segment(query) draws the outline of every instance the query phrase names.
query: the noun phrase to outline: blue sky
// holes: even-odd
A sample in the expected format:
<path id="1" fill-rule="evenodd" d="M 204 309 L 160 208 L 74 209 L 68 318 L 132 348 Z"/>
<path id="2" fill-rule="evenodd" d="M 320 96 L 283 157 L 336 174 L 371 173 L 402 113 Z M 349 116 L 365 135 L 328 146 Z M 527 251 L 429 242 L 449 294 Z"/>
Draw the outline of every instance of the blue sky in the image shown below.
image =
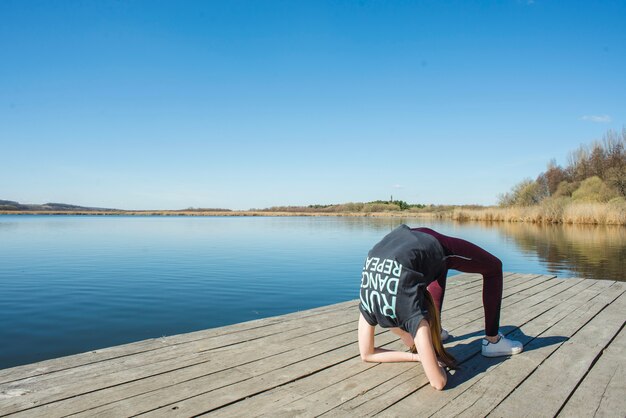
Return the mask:
<path id="1" fill-rule="evenodd" d="M 52 1 L 2 0 L 0 8 L 0 198 L 29 203 L 62 202 L 82 205 L 131 209 L 175 209 L 193 207 L 257 208 L 278 205 L 299 205 L 397 198 L 414 203 L 457 204 L 495 204 L 497 196 L 524 178 L 538 175 L 552 157 L 564 165 L 569 151 L 600 138 L 609 129 L 621 130 L 626 123 L 626 1 L 395 1 Z"/>

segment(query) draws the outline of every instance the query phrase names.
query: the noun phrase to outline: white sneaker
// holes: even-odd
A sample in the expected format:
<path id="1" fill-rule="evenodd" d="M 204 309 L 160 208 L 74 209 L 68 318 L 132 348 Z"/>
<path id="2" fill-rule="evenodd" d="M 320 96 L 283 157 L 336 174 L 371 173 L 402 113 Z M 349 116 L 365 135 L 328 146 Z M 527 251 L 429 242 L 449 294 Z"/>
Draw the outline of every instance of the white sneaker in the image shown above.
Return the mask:
<path id="1" fill-rule="evenodd" d="M 442 328 L 441 331 L 441 338 L 442 342 L 447 340 L 449 338 L 449 334 L 448 331 Z"/>
<path id="2" fill-rule="evenodd" d="M 482 341 L 482 355 L 486 357 L 492 357 L 505 356 L 517 354 L 521 353 L 523 350 L 523 345 L 521 342 L 505 338 L 501 333 L 498 333 L 499 338 L 496 343 L 491 343 L 485 337 Z"/>

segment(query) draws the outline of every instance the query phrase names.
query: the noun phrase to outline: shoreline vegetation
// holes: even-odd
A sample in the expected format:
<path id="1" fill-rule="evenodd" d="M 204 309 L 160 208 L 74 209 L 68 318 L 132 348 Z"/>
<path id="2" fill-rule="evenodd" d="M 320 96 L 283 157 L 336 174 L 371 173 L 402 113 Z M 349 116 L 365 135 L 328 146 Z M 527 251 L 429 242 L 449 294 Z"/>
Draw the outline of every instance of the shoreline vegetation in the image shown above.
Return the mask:
<path id="1" fill-rule="evenodd" d="M 179 210 L 125 210 L 84 207 L 60 203 L 47 203 L 42 205 L 22 204 L 14 201 L 0 200 L 0 214 L 83 215 L 198 216 L 332 216 L 425 218 L 460 221 L 521 222 L 548 224 L 577 224 L 626 225 L 626 127 L 620 132 L 609 130 L 600 141 L 595 142 L 589 146 L 583 145 L 569 154 L 567 167 L 558 166 L 555 160 L 550 161 L 545 172 L 541 173 L 535 180 L 525 179 L 513 187 L 511 191 L 498 196 L 499 206 L 461 205 L 436 205 L 410 204 L 404 201 L 391 199 L 387 201 L 380 200 L 364 203 L 349 203 L 326 205 L 292 206 L 278 206 L 264 209 L 236 210 L 213 208 L 190 208 Z"/>
<path id="2" fill-rule="evenodd" d="M 527 221 L 541 223 L 574 223 L 626 225 L 626 127 L 620 132 L 610 130 L 605 133 L 601 141 L 596 141 L 589 145 L 582 145 L 577 149 L 569 153 L 566 167 L 559 166 L 554 159 L 548 163 L 546 171 L 539 174 L 535 180 L 528 178 L 515 185 L 510 192 L 498 196 L 499 208 L 479 211 L 458 211 L 455 216 L 459 219 L 471 220 L 478 218 L 482 220 L 492 220 Z"/>
<path id="3" fill-rule="evenodd" d="M 587 202 L 564 202 L 530 206 L 503 207 L 461 206 L 426 206 L 420 209 L 400 209 L 394 204 L 379 204 L 366 210 L 348 210 L 353 205 L 366 207 L 366 204 L 331 205 L 325 208 L 297 207 L 296 206 L 246 210 L 212 209 L 159 210 L 69 210 L 12 210 L 0 209 L 0 215 L 74 215 L 97 216 L 222 216 L 259 217 L 264 216 L 273 217 L 302 216 L 321 217 L 326 216 L 421 218 L 456 221 L 517 222 L 557 224 L 583 224 L 626 225 L 626 201 L 616 201 L 607 203 Z"/>

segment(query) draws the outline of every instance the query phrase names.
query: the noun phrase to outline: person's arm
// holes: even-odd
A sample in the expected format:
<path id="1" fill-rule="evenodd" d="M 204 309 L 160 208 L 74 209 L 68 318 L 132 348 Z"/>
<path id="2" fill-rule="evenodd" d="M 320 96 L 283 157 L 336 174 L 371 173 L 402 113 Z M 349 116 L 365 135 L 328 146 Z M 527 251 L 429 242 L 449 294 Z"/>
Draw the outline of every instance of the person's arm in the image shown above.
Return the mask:
<path id="1" fill-rule="evenodd" d="M 416 335 L 414 340 L 417 350 L 420 355 L 421 362 L 425 373 L 431 385 L 438 390 L 442 390 L 445 386 L 447 382 L 447 375 L 445 371 L 438 361 L 434 348 L 431 337 L 429 325 L 427 321 L 423 319 L 418 326 Z"/>
<path id="2" fill-rule="evenodd" d="M 366 362 L 404 362 L 419 361 L 419 355 L 408 352 L 396 351 L 379 348 L 374 347 L 374 335 L 375 327 L 369 324 L 361 314 L 359 319 L 358 328 L 358 338 L 360 355 L 362 360 Z"/>

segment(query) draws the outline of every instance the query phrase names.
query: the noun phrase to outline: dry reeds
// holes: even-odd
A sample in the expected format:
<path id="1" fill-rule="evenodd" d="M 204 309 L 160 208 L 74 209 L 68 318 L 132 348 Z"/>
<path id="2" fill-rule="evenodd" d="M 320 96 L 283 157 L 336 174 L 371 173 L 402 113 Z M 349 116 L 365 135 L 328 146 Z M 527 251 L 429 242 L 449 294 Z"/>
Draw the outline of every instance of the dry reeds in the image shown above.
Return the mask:
<path id="1" fill-rule="evenodd" d="M 617 201 L 606 204 L 598 203 L 579 203 L 570 205 L 565 207 L 563 215 L 563 223 L 576 224 L 595 224 L 622 225 L 626 225 L 626 203 Z"/>
<path id="2" fill-rule="evenodd" d="M 539 205 L 531 206 L 517 206 L 504 208 L 492 207 L 481 209 L 455 209 L 447 216 L 440 216 L 444 218 L 448 217 L 458 221 L 485 221 L 508 222 L 553 223 L 586 224 L 626 225 L 626 203 L 622 200 L 617 200 L 607 203 L 577 203 L 564 200 L 555 199 L 543 202 Z"/>

